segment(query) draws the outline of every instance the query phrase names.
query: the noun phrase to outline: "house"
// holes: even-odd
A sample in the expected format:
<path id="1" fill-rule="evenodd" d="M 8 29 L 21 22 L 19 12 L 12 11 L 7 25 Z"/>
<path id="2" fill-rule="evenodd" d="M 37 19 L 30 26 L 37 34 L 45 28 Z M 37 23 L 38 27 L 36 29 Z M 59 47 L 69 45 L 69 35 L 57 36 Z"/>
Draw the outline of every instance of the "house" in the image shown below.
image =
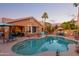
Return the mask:
<path id="1" fill-rule="evenodd" d="M 25 34 L 25 35 L 30 34 L 36 34 L 41 32 L 42 30 L 43 32 L 43 25 L 33 17 L 27 17 L 23 18 L 15 19 L 5 18 L 1 18 L 4 19 L 5 24 L 6 23 L 17 25 L 15 26 L 11 26 L 10 29 L 11 33 L 13 31 L 17 32 L 21 32 Z"/>

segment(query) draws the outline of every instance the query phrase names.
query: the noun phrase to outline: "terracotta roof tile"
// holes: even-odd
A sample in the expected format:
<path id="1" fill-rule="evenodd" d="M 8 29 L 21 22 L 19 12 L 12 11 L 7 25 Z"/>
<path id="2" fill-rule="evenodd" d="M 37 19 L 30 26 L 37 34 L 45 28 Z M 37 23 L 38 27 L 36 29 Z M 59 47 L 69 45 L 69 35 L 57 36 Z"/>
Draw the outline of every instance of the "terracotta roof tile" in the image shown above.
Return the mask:
<path id="1" fill-rule="evenodd" d="M 41 25 L 44 25 L 39 21 L 38 21 L 33 17 L 27 17 L 15 19 L 7 18 L 4 17 L 0 19 L 0 20 L 4 19 L 2 20 L 6 23 L 9 23 L 21 21 L 23 20 L 32 18 L 33 19 Z"/>

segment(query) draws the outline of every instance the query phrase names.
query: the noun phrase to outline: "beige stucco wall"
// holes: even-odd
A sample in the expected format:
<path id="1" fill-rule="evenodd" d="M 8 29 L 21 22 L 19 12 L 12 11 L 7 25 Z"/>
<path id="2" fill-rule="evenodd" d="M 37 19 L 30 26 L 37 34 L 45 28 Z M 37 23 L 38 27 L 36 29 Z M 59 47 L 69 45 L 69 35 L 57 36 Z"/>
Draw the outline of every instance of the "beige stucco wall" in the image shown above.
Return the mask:
<path id="1" fill-rule="evenodd" d="M 25 31 L 23 32 L 25 33 L 26 30 L 27 31 L 28 31 L 28 26 L 36 26 L 37 28 L 37 32 L 35 33 L 37 33 L 41 32 L 43 27 L 37 20 L 32 19 L 28 20 L 30 19 L 26 19 L 24 20 L 16 21 L 9 24 L 14 24 L 20 26 L 24 26 L 24 29 Z M 27 29 L 25 30 L 25 28 Z"/>

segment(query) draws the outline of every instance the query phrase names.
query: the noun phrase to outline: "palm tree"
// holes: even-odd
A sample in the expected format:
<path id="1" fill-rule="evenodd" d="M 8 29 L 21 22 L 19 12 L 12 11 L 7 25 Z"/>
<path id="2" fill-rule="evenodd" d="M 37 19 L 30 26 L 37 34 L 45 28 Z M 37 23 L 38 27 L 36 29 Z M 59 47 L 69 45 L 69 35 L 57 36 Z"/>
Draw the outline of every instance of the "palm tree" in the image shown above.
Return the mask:
<path id="1" fill-rule="evenodd" d="M 73 6 L 78 7 L 79 3 L 73 3 Z"/>
<path id="2" fill-rule="evenodd" d="M 42 14 L 42 19 L 44 19 L 44 22 L 47 18 L 48 20 L 48 16 L 47 12 L 44 12 L 43 16 Z"/>
<path id="3" fill-rule="evenodd" d="M 48 20 L 48 16 L 47 12 L 44 12 L 42 16 L 42 19 L 45 19 L 43 21 L 44 25 L 43 32 L 45 29 L 45 22 L 47 18 Z"/>
<path id="4" fill-rule="evenodd" d="M 79 3 L 73 3 L 74 8 L 75 7 L 78 7 Z M 72 14 L 73 18 L 73 19 L 77 16 L 73 15 Z"/>
<path id="5" fill-rule="evenodd" d="M 75 7 L 78 7 L 79 5 L 79 3 L 73 3 L 74 8 Z"/>
<path id="6" fill-rule="evenodd" d="M 76 53 L 78 53 L 79 55 L 79 42 L 76 46 Z M 79 3 L 74 3 L 73 5 L 76 7 L 78 7 Z"/>

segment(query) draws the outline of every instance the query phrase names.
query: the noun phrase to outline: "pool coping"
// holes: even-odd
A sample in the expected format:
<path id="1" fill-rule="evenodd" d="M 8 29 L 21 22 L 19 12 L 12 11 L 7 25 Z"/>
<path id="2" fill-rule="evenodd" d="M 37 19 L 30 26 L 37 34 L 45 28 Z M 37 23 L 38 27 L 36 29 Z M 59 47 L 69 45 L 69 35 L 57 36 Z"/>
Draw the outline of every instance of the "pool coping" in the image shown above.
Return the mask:
<path id="1" fill-rule="evenodd" d="M 45 38 L 47 36 L 59 37 L 60 37 L 70 40 L 71 38 L 66 37 L 62 36 L 54 35 L 45 35 L 41 37 L 31 37 L 30 39 L 26 39 L 29 40 L 40 38 L 38 39 L 42 38 Z M 71 41 L 74 41 L 79 42 L 76 40 L 73 39 L 75 38 L 72 38 L 73 40 Z M 16 44 L 21 42 L 23 41 L 27 41 L 25 40 L 23 40 L 19 42 L 16 43 Z M 32 56 L 30 55 L 22 55 L 25 56 Z M 13 47 L 12 45 L 11 49 L 12 51 L 12 47 Z M 16 53 L 15 51 L 14 53 Z M 18 55 L 20 55 L 19 53 Z M 14 45 L 15 45 L 15 44 L 14 44 Z"/>

